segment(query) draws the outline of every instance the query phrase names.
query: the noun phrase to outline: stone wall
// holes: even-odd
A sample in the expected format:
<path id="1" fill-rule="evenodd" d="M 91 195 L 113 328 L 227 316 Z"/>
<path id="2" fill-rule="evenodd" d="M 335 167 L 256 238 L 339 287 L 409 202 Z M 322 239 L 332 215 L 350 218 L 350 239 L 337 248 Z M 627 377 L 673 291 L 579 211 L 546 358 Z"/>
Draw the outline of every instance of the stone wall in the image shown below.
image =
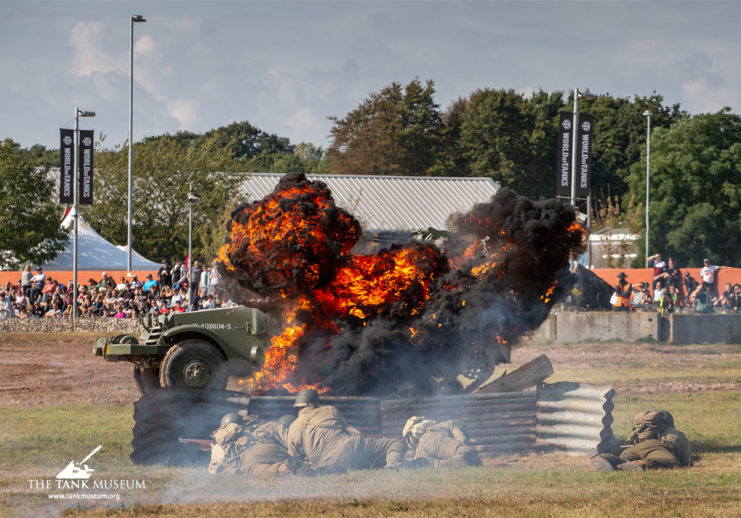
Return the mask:
<path id="1" fill-rule="evenodd" d="M 131 333 L 138 336 L 142 329 L 137 319 L 103 318 L 79 318 L 75 320 L 69 319 L 34 318 L 12 318 L 10 319 L 0 319 L 0 332 L 60 333 L 71 332 L 94 332 L 103 334 L 118 333 Z"/>

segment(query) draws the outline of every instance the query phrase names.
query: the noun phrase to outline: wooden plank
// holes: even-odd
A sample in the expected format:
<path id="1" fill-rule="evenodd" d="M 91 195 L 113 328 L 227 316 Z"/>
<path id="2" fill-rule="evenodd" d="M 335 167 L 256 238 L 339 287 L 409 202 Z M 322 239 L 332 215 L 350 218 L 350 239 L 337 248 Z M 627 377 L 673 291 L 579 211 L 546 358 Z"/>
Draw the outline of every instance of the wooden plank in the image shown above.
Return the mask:
<path id="1" fill-rule="evenodd" d="M 553 366 L 545 354 L 543 354 L 518 368 L 510 373 L 505 373 L 500 377 L 491 382 L 476 388 L 473 392 L 475 394 L 482 393 L 493 393 L 521 391 L 534 386 L 546 379 L 554 373 Z"/>

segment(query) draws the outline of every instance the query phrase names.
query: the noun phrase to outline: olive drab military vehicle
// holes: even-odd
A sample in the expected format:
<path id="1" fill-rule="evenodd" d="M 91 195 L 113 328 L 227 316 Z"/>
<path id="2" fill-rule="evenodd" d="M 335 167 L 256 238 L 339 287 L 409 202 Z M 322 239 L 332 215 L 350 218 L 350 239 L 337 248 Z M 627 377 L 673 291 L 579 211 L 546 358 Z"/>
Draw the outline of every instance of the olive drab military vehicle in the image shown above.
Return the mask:
<path id="1" fill-rule="evenodd" d="M 199 389 L 225 389 L 229 376 L 249 377 L 261 364 L 275 324 L 269 316 L 259 310 L 242 306 L 222 308 L 185 313 L 171 313 L 167 315 L 150 315 L 140 320 L 145 330 L 139 337 L 129 334 L 123 334 L 110 338 L 98 337 L 94 345 L 94 354 L 112 362 L 129 361 L 135 365 L 134 376 L 142 392 L 146 394 L 161 387 L 173 387 Z"/>

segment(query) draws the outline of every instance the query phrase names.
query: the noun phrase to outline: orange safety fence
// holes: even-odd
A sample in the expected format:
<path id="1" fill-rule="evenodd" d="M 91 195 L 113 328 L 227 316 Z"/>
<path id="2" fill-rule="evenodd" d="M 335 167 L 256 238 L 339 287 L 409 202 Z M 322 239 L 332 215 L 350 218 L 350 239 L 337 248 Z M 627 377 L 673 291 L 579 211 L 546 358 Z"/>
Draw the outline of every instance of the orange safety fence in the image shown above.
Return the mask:
<path id="1" fill-rule="evenodd" d="M 157 270 L 140 270 L 129 272 L 125 270 L 78 270 L 77 280 L 79 284 L 88 284 L 88 280 L 92 278 L 97 282 L 102 278 L 102 273 L 105 272 L 114 279 L 117 284 L 122 276 L 128 281 L 136 274 L 138 280 L 145 281 L 147 274 L 152 274 L 155 279 L 157 279 Z M 73 274 L 72 270 L 43 270 L 47 277 L 52 278 L 66 285 L 73 279 Z M 0 271 L 0 284 L 4 285 L 8 281 L 15 285 L 20 283 L 22 271 Z M 36 271 L 32 269 L 34 275 Z"/>

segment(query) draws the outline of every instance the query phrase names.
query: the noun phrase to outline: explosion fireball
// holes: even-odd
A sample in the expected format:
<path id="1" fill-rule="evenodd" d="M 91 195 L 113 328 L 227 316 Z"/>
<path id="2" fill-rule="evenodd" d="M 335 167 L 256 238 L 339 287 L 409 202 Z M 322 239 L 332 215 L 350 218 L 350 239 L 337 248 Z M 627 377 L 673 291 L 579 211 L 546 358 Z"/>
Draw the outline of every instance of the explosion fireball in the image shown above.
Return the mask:
<path id="1" fill-rule="evenodd" d="M 216 259 L 226 288 L 235 302 L 255 306 L 254 293 L 263 298 L 260 305 L 281 310 L 284 332 L 273 338 L 262 368 L 247 382 L 252 393 L 294 393 L 307 386 L 335 394 L 424 394 L 461 391 L 456 375 L 460 373 L 473 377 L 489 373 L 502 357 L 497 344 L 511 342 L 524 332 L 535 328 L 547 317 L 550 307 L 570 285 L 569 256 L 582 248 L 583 232 L 571 207 L 554 199 L 534 202 L 504 187 L 489 202 L 476 205 L 469 213 L 451 216 L 448 223 L 451 232 L 444 251 L 435 245 L 413 241 L 402 246 L 395 245 L 372 255 L 355 255 L 351 250 L 361 237 L 361 227 L 354 217 L 336 205 L 325 183 L 309 181 L 302 173 L 283 176 L 273 193 L 258 201 L 236 207 L 227 228 L 229 234 Z"/>

